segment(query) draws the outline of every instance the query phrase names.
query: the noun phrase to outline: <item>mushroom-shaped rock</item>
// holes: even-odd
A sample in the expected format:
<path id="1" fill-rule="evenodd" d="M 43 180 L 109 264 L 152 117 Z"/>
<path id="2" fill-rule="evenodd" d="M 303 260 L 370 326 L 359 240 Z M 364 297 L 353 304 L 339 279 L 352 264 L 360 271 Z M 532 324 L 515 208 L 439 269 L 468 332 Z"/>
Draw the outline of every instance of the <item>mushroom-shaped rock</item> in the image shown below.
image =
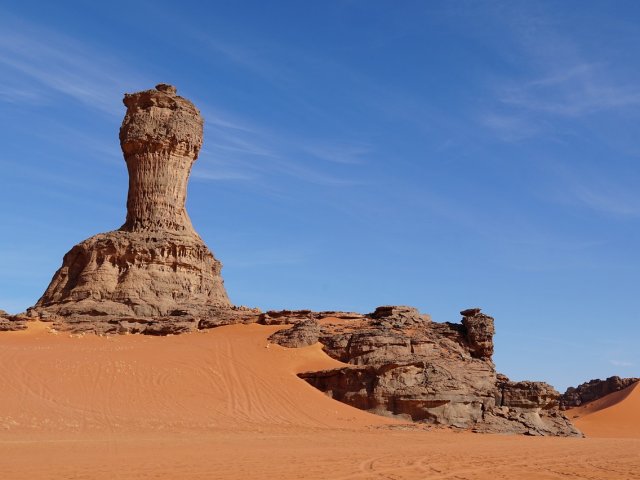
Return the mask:
<path id="1" fill-rule="evenodd" d="M 221 276 L 221 265 L 194 230 L 185 208 L 188 180 L 193 162 L 197 159 L 203 140 L 203 120 L 197 108 L 188 100 L 178 95 L 174 86 L 159 83 L 155 89 L 125 95 L 123 101 L 127 109 L 120 131 L 120 142 L 129 173 L 129 185 L 126 221 L 119 230 L 96 235 L 73 247 L 64 257 L 62 266 L 55 274 L 47 290 L 30 312 L 32 316 L 52 315 L 56 318 L 115 322 L 123 318 L 177 318 L 181 323 L 197 324 L 197 318 L 214 309 L 231 307 Z"/>

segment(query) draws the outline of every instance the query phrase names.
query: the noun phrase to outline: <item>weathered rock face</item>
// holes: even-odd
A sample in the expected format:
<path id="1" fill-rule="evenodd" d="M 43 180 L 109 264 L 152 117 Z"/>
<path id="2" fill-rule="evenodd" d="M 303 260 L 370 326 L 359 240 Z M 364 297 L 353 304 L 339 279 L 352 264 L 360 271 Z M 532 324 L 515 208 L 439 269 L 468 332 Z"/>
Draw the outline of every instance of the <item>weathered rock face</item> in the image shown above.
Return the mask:
<path id="1" fill-rule="evenodd" d="M 557 435 L 576 436 L 581 435 L 558 410 L 559 393 L 547 384 L 539 382 L 512 382 L 496 373 L 492 360 L 494 327 L 492 318 L 481 313 L 479 309 L 465 311 L 461 324 L 431 322 L 429 317 L 410 307 L 380 307 L 374 312 L 361 318 L 320 320 L 320 333 L 318 338 L 327 354 L 350 366 L 325 371 L 304 373 L 299 376 L 339 401 L 379 414 L 397 416 L 410 420 L 472 429 L 483 432 L 517 433 L 535 435 Z M 285 330 L 271 337 L 274 341 L 290 347 Z"/>
<path id="2" fill-rule="evenodd" d="M 351 312 L 328 311 L 316 312 L 309 310 L 280 310 L 278 311 L 268 311 L 262 314 L 260 318 L 259 323 L 267 325 L 284 325 L 295 324 L 328 317 L 348 320 L 361 319 L 365 316 L 359 313 Z"/>
<path id="3" fill-rule="evenodd" d="M 472 355 L 477 358 L 491 358 L 494 352 L 493 337 L 495 331 L 493 318 L 480 313 L 480 309 L 472 309 L 461 312 L 463 316 L 462 324 L 466 330 L 465 335 L 469 345 L 469 349 Z"/>
<path id="4" fill-rule="evenodd" d="M 197 158 L 203 142 L 203 120 L 195 106 L 189 101 L 177 95 L 175 87 L 160 83 L 156 89 L 125 95 L 124 101 L 127 111 L 120 130 L 120 142 L 129 173 L 129 186 L 126 221 L 120 230 L 129 232 L 152 231 L 185 231 L 193 237 L 195 233 L 185 209 L 187 185 L 192 165 Z"/>
<path id="5" fill-rule="evenodd" d="M 533 382 L 529 381 L 513 382 L 501 374 L 497 374 L 495 406 L 487 412 L 484 424 L 476 426 L 478 432 L 507 430 L 513 433 L 531 435 L 549 435 L 580 436 L 581 434 L 559 410 L 559 392 L 550 385 L 544 382 Z"/>
<path id="6" fill-rule="evenodd" d="M 569 387 L 560 399 L 561 408 L 565 409 L 579 406 L 586 403 L 596 400 L 610 394 L 628 387 L 633 384 L 640 381 L 640 378 L 621 378 L 617 376 L 612 376 L 605 380 L 595 379 L 584 383 L 576 387 Z"/>
<path id="7" fill-rule="evenodd" d="M 23 320 L 9 314 L 3 310 L 0 310 L 0 331 L 14 331 L 26 329 L 26 322 Z"/>
<path id="8" fill-rule="evenodd" d="M 136 321 L 153 318 L 176 319 L 179 323 L 189 316 L 192 324 L 220 309 L 231 308 L 221 275 L 221 265 L 194 230 L 185 208 L 187 185 L 192 164 L 197 158 L 202 142 L 203 120 L 195 106 L 187 100 L 177 95 L 174 87 L 160 83 L 155 89 L 126 95 L 124 100 L 127 110 L 120 132 L 120 141 L 129 173 L 129 186 L 126 221 L 119 230 L 96 235 L 73 247 L 64 257 L 62 266 L 55 274 L 49 286 L 29 315 L 43 318 L 68 320 L 72 323 L 103 323 L 129 317 Z"/>
<path id="9" fill-rule="evenodd" d="M 297 348 L 312 345 L 318 342 L 320 331 L 319 323 L 315 320 L 308 320 L 310 321 L 299 322 L 295 324 L 290 328 L 279 331 L 270 336 L 269 340 L 280 345 L 291 348 Z"/>

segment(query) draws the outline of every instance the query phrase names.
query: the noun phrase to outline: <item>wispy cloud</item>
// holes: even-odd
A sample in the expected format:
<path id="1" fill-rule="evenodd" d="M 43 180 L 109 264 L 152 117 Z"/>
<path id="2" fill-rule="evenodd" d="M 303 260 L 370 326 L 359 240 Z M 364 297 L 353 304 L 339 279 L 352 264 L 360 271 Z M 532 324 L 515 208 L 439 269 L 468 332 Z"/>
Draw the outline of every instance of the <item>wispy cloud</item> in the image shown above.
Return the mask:
<path id="1" fill-rule="evenodd" d="M 640 88 L 633 85 L 626 85 L 610 77 L 609 70 L 605 64 L 594 64 L 577 60 L 577 62 L 561 69 L 547 72 L 542 76 L 529 81 L 517 86 L 506 87 L 502 93 L 500 99 L 504 104 L 531 111 L 566 117 L 576 117 L 586 115 L 604 110 L 636 107 L 640 105 Z"/>
<path id="2" fill-rule="evenodd" d="M 640 216 L 640 200 L 635 189 L 627 189 L 620 185 L 600 181 L 596 184 L 588 185 L 584 184 L 573 187 L 573 193 L 577 201 L 588 208 L 604 213 L 619 216 L 632 217 L 636 217 Z"/>
<path id="3" fill-rule="evenodd" d="M 255 179 L 255 177 L 249 174 L 243 172 L 237 171 L 236 172 L 227 170 L 213 169 L 215 170 L 195 170 L 192 175 L 195 180 L 208 181 L 227 181 L 231 180 L 240 181 L 250 181 Z"/>
<path id="4" fill-rule="evenodd" d="M 297 265 L 307 262 L 311 254 L 310 252 L 299 250 L 294 247 L 285 249 L 269 249 L 249 252 L 243 251 L 241 256 L 235 257 L 232 253 L 226 257 L 225 266 L 235 268 L 252 268 L 268 266 L 276 266 Z"/>
<path id="5" fill-rule="evenodd" d="M 122 93 L 138 86 L 146 87 L 154 83 L 147 80 L 133 68 L 111 57 L 108 52 L 97 47 L 90 47 L 75 39 L 8 15 L 0 24 L 0 65 L 6 73 L 0 81 L 0 102 L 28 102 L 37 106 L 59 102 L 60 95 L 74 99 L 89 108 L 119 117 L 124 112 L 121 103 Z M 313 164 L 311 158 L 344 164 L 358 164 L 369 148 L 360 145 L 340 144 L 336 146 L 329 140 L 324 144 L 313 143 L 282 133 L 278 133 L 232 113 L 226 112 L 204 102 L 198 102 L 206 121 L 206 148 L 201 154 L 202 160 L 194 170 L 194 178 L 201 181 L 260 181 L 273 176 L 293 177 L 306 182 L 335 187 L 353 184 L 346 173 L 342 175 L 333 173 L 320 164 Z M 264 60 L 251 49 L 207 37 L 202 40 L 210 47 L 234 62 L 273 78 L 281 70 Z M 65 134 L 89 148 L 110 157 L 120 157 L 119 148 L 109 148 L 103 140 L 90 138 L 80 132 L 69 132 Z M 51 141 L 64 141 L 65 136 L 63 132 Z"/>
<path id="6" fill-rule="evenodd" d="M 339 145 L 314 145 L 305 147 L 302 149 L 315 157 L 329 162 L 354 165 L 365 163 L 365 156 L 372 151 L 371 146 L 363 145 Z"/>
<path id="7" fill-rule="evenodd" d="M 212 36 L 209 32 L 199 32 L 189 28 L 189 35 L 198 41 L 210 52 L 218 55 L 235 64 L 272 82 L 281 82 L 285 81 L 292 76 L 289 66 L 283 65 L 275 65 L 266 59 L 265 51 L 266 47 L 263 40 L 255 43 L 249 47 L 244 45 L 227 41 L 217 37 Z"/>
<path id="8" fill-rule="evenodd" d="M 135 85 L 144 84 L 143 78 L 104 51 L 98 51 L 69 36 L 35 25 L 3 12 L 3 17 L 0 23 L 0 64 L 5 72 L 0 83 L 0 92 L 31 98 L 32 102 L 38 99 L 45 102 L 52 93 L 62 94 L 108 114 L 120 115 L 119 101 L 123 92 Z M 0 100 L 11 101 L 12 97 L 6 94 L 0 94 Z M 16 85 L 24 85 L 26 81 L 29 86 L 18 89 Z"/>
<path id="9" fill-rule="evenodd" d="M 545 200 L 560 204 L 586 209 L 613 217 L 628 218 L 635 218 L 640 217 L 640 204 L 635 185 L 635 176 L 624 176 L 624 172 L 617 172 L 612 169 L 606 169 L 602 171 L 598 168 L 582 165 L 578 168 L 571 164 L 559 163 L 547 167 L 548 175 L 550 184 L 545 191 Z"/>
<path id="10" fill-rule="evenodd" d="M 480 123 L 492 131 L 500 139 L 507 142 L 519 141 L 531 137 L 557 135 L 561 121 L 575 122 L 594 115 L 637 109 L 640 105 L 640 88 L 637 81 L 624 72 L 619 64 L 613 64 L 606 52 L 582 45 L 572 36 L 559 26 L 563 23 L 551 12 L 545 12 L 542 5 L 524 7 L 520 4 L 511 8 L 507 5 L 500 9 L 500 26 L 512 39 L 507 58 L 513 58 L 513 68 L 506 72 L 492 76 L 488 88 L 488 105 L 480 116 Z"/>
<path id="11" fill-rule="evenodd" d="M 39 105 L 45 102 L 44 96 L 37 89 L 31 88 L 26 88 L 23 86 L 14 86 L 9 84 L 0 85 L 0 102 L 16 104 L 22 105 L 27 104 L 35 104 Z"/>
<path id="12" fill-rule="evenodd" d="M 612 359 L 608 361 L 611 364 L 618 367 L 633 367 L 634 365 L 634 363 L 627 361 L 625 361 Z"/>
<path id="13" fill-rule="evenodd" d="M 541 131 L 540 127 L 533 121 L 529 118 L 515 113 L 507 114 L 503 114 L 495 112 L 485 112 L 479 116 L 479 120 L 480 124 L 490 130 L 501 140 L 507 142 L 517 142 L 536 135 Z"/>
<path id="14" fill-rule="evenodd" d="M 318 185 L 334 187 L 343 187 L 362 184 L 362 178 L 354 176 L 353 169 L 362 166 L 366 161 L 366 156 L 374 152 L 373 146 L 360 143 L 334 142 L 328 139 L 323 142 L 298 137 L 259 125 L 233 114 L 228 122 L 219 120 L 224 117 L 215 114 L 216 108 L 206 105 L 203 109 L 204 115 L 212 114 L 214 121 L 210 125 L 209 118 L 205 116 L 205 143 L 200 155 L 201 160 L 194 170 L 193 177 L 201 181 L 247 181 L 264 184 L 267 180 L 276 177 L 284 178 L 288 177 Z M 345 173 L 340 173 L 341 167 Z"/>

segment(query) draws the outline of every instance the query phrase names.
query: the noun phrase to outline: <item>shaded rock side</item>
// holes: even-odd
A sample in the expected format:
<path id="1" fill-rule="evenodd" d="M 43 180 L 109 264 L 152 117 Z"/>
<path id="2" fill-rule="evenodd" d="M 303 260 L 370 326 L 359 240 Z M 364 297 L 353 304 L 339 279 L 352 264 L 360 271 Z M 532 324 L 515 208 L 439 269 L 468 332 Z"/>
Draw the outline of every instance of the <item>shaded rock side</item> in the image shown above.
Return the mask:
<path id="1" fill-rule="evenodd" d="M 174 87 L 160 83 L 155 89 L 126 95 L 123 99 L 127 109 L 120 131 L 120 142 L 129 173 L 129 184 L 126 221 L 119 230 L 96 235 L 73 247 L 64 257 L 62 266 L 55 274 L 49 286 L 30 313 L 32 317 L 70 319 L 101 322 L 126 317 L 138 319 L 184 317 L 201 318 L 213 309 L 231 308 L 221 275 L 222 266 L 194 230 L 185 208 L 188 178 L 202 144 L 203 121 L 197 108 L 189 101 L 177 95 Z"/>
<path id="2" fill-rule="evenodd" d="M 594 379 L 584 383 L 576 387 L 569 387 L 561 397 L 560 402 L 563 409 L 575 407 L 598 399 L 610 394 L 621 390 L 628 387 L 636 382 L 640 381 L 640 378 L 622 378 L 618 376 L 613 376 L 604 380 L 598 379 Z"/>
<path id="3" fill-rule="evenodd" d="M 538 435 L 580 436 L 581 435 L 558 409 L 560 394 L 547 384 L 540 382 L 512 382 L 496 373 L 490 354 L 493 350 L 494 319 L 477 311 L 466 311 L 461 323 L 437 323 L 409 307 L 382 307 L 360 319 L 340 322 L 321 322 L 319 339 L 328 355 L 350 366 L 325 371 L 301 373 L 300 377 L 337 400 L 382 415 L 396 416 L 414 421 L 472 429 L 476 431 Z"/>
<path id="4" fill-rule="evenodd" d="M 312 345 L 318 342 L 320 334 L 320 328 L 318 323 L 315 319 L 302 322 L 298 322 L 291 327 L 286 329 L 280 330 L 269 337 L 270 341 L 289 348 L 298 348 Z"/>
<path id="5" fill-rule="evenodd" d="M 540 436 L 550 435 L 559 436 L 582 436 L 581 432 L 575 428 L 571 422 L 559 409 L 560 393 L 552 386 L 544 382 L 534 382 L 530 381 L 512 382 L 505 376 L 497 373 L 495 407 L 486 412 L 485 424 L 476 426 L 475 430 L 479 432 L 501 430 L 506 429 L 513 433 Z"/>

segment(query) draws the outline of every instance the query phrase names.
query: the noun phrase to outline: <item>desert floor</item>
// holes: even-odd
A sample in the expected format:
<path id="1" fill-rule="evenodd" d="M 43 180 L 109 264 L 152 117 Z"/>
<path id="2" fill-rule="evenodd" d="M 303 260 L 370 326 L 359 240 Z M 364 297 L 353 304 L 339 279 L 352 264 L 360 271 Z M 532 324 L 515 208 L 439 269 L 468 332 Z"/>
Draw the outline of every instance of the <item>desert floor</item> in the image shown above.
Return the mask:
<path id="1" fill-rule="evenodd" d="M 318 345 L 302 349 L 288 349 L 268 344 L 267 336 L 278 328 L 255 325 L 222 327 L 208 332 L 166 337 L 129 336 L 103 337 L 48 333 L 47 325 L 34 323 L 27 331 L 0 333 L 0 479 L 206 479 L 229 478 L 380 479 L 640 479 L 640 388 L 631 388 L 569 413 L 588 436 L 584 439 L 540 438 L 462 433 L 445 430 L 426 430 L 363 412 L 334 401 L 296 377 L 296 372 L 340 365 L 323 354 Z"/>

